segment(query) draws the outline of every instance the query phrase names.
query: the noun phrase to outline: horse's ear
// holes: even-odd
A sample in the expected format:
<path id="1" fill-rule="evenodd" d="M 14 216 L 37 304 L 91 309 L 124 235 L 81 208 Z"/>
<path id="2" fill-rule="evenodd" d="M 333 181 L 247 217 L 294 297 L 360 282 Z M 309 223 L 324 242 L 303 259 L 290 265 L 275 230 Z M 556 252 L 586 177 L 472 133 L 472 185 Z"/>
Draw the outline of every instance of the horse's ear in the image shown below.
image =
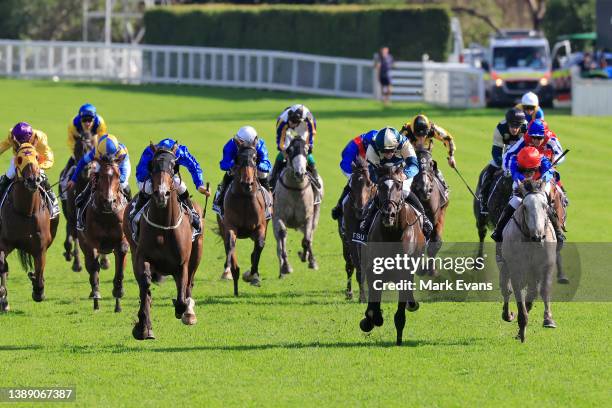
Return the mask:
<path id="1" fill-rule="evenodd" d="M 356 162 L 352 161 L 354 162 L 351 162 L 351 167 L 354 171 L 357 167 Z"/>
<path id="2" fill-rule="evenodd" d="M 518 191 L 521 196 L 522 196 L 526 195 L 527 191 L 526 189 L 525 182 L 524 181 L 520 181 L 518 185 Z"/>
<path id="3" fill-rule="evenodd" d="M 174 152 L 175 154 L 179 147 L 180 146 L 178 141 L 175 141 L 175 143 L 172 148 L 172 149 L 173 154 Z"/>
<path id="4" fill-rule="evenodd" d="M 152 141 L 150 141 L 150 145 L 149 146 L 153 152 L 156 152 L 157 151 L 157 147 L 155 145 Z"/>

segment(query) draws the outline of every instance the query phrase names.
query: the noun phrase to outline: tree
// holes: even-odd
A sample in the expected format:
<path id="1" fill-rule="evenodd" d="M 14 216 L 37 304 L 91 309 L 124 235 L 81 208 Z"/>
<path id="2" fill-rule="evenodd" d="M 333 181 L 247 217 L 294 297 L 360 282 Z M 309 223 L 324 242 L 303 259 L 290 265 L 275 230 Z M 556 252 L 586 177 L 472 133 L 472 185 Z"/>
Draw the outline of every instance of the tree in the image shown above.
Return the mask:
<path id="1" fill-rule="evenodd" d="M 525 0 L 531 15 L 532 21 L 532 25 L 534 30 L 540 30 L 541 24 L 543 20 L 546 13 L 547 5 L 547 0 Z"/>

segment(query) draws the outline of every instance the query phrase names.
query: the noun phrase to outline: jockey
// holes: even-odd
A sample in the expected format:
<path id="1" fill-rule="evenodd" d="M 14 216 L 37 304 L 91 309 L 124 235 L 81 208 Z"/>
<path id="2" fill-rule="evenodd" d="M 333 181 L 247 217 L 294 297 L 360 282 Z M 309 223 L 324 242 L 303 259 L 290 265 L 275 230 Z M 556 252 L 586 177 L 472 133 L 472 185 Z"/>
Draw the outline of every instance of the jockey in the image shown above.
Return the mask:
<path id="1" fill-rule="evenodd" d="M 89 163 L 104 159 L 118 162 L 120 174 L 120 181 L 123 194 L 129 199 L 131 195 L 129 183 L 129 178 L 131 171 L 131 166 L 128 151 L 125 145 L 119 142 L 115 136 L 107 134 L 100 137 L 97 141 L 95 147 L 82 157 L 77 164 L 70 180 L 67 185 L 68 190 L 74 188 L 81 172 Z M 92 180 L 75 200 L 76 207 L 81 208 L 88 198 L 92 188 L 92 184 L 95 184 L 95 178 L 100 168 L 97 162 L 92 175 Z"/>
<path id="2" fill-rule="evenodd" d="M 4 141 L 0 142 L 0 154 L 12 148 L 15 154 L 22 143 L 30 143 L 36 150 L 42 178 L 41 185 L 45 190 L 50 200 L 53 207 L 50 211 L 52 219 L 59 214 L 59 207 L 56 196 L 51 187 L 45 172 L 53 166 L 54 162 L 54 154 L 48 144 L 48 138 L 46 134 L 40 130 L 33 129 L 28 123 L 20 122 L 15 125 L 9 132 L 8 136 Z M 9 167 L 5 175 L 0 178 L 0 199 L 4 194 L 6 189 L 14 179 L 16 175 L 16 170 L 13 156 L 10 162 Z"/>
<path id="3" fill-rule="evenodd" d="M 527 133 L 527 123 L 525 114 L 520 108 L 512 108 L 506 112 L 505 119 L 499 122 L 494 130 L 493 139 L 493 144 L 491 152 L 492 159 L 485 169 L 481 180 L 480 197 L 479 195 L 480 210 L 483 215 L 488 213 L 486 204 L 492 185 L 494 175 L 498 169 L 502 167 L 502 158 L 504 151 L 515 143 Z"/>
<path id="4" fill-rule="evenodd" d="M 427 240 L 433 229 L 433 227 L 425 212 L 421 203 L 414 193 L 410 189 L 413 177 L 419 173 L 419 168 L 414 148 L 406 137 L 401 135 L 396 129 L 390 127 L 386 127 L 377 132 L 373 143 L 367 148 L 366 155 L 367 160 L 374 166 L 378 165 L 389 166 L 404 165 L 404 174 L 406 178 L 403 182 L 402 187 L 402 192 L 405 200 L 423 215 L 423 232 Z M 378 204 L 374 198 L 368 207 L 366 215 L 360 226 L 360 232 L 352 239 L 358 243 L 366 243 L 368 232 L 378 209 Z"/>
<path id="5" fill-rule="evenodd" d="M 408 138 L 415 149 L 425 149 L 431 152 L 433 145 L 433 138 L 443 142 L 448 151 L 448 163 L 451 168 L 455 168 L 456 164 L 454 156 L 455 148 L 454 141 L 452 135 L 442 128 L 429 121 L 429 119 L 424 115 L 421 114 L 414 117 L 410 123 L 405 123 L 401 129 L 400 133 Z M 434 159 L 434 167 L 436 176 L 443 186 L 445 191 L 449 189 Z"/>
<path id="6" fill-rule="evenodd" d="M 544 120 L 544 112 L 539 105 L 539 98 L 535 93 L 531 92 L 527 92 L 522 96 L 521 103 L 515 106 L 517 108 L 523 110 L 525 114 L 527 122 L 537 119 Z"/>
<path id="7" fill-rule="evenodd" d="M 312 154 L 316 132 L 316 120 L 310 111 L 305 105 L 299 104 L 295 104 L 285 109 L 277 119 L 276 130 L 276 141 L 278 152 L 270 178 L 271 180 L 270 185 L 274 188 L 277 180 L 286 164 L 285 155 L 285 151 L 294 137 L 299 137 L 306 141 L 309 147 L 309 153 L 307 157 L 307 162 L 308 170 L 317 181 L 319 179 L 315 165 L 315 160 Z"/>
<path id="8" fill-rule="evenodd" d="M 272 167 L 268 156 L 268 152 L 264 140 L 258 137 L 257 131 L 252 126 L 245 126 L 240 128 L 236 134 L 226 143 L 223 149 L 223 157 L 220 163 L 220 169 L 225 172 L 222 182 L 219 186 L 213 204 L 213 210 L 221 215 L 223 208 L 223 201 L 227 189 L 234 177 L 232 172 L 238 152 L 239 148 L 244 145 L 249 145 L 255 147 L 257 154 L 257 173 L 258 180 L 261 186 L 270 192 L 270 187 L 267 176 Z"/>
<path id="9" fill-rule="evenodd" d="M 502 213 L 494 231 L 490 238 L 497 242 L 502 242 L 504 228 L 516 210 L 522 202 L 522 198 L 518 195 L 517 190 L 519 183 L 525 180 L 535 180 L 542 179 L 546 184 L 546 192 L 549 193 L 551 188 L 550 181 L 553 177 L 554 170 L 551 162 L 546 156 L 542 155 L 536 147 L 530 146 L 526 146 L 518 152 L 516 156 L 512 157 L 510 165 L 510 170 L 513 180 L 514 193 L 510 201 Z M 558 241 L 563 242 L 565 238 L 558 219 L 554 214 L 549 213 L 549 217 L 554 228 Z"/>
<path id="10" fill-rule="evenodd" d="M 96 107 L 88 103 L 81 106 L 76 116 L 70 121 L 68 128 L 67 144 L 69 149 L 70 157 L 65 167 L 61 173 L 62 187 L 66 187 L 66 182 L 65 177 L 69 169 L 75 164 L 74 151 L 76 139 L 83 137 L 94 137 L 94 146 L 97 138 L 107 134 L 108 133 L 107 126 L 103 118 L 97 114 Z M 62 188 L 65 192 L 66 188 Z"/>
<path id="11" fill-rule="evenodd" d="M 365 159 L 367 149 L 373 142 L 378 130 L 371 130 L 350 140 L 342 152 L 340 166 L 342 172 L 349 180 L 352 172 L 352 164 L 356 159 L 359 156 Z M 343 190 L 336 206 L 332 210 L 332 218 L 335 220 L 339 219 L 342 215 L 342 207 L 344 199 L 350 192 L 350 182 L 347 182 Z"/>
<path id="12" fill-rule="evenodd" d="M 551 131 L 547 130 L 543 121 L 537 119 L 532 121 L 528 124 L 527 131 L 521 138 L 508 149 L 503 158 L 503 167 L 507 174 L 511 170 L 510 166 L 513 159 L 524 147 L 529 146 L 535 147 L 539 152 L 552 162 L 560 158 L 556 164 L 560 164 L 564 161 L 564 157 L 561 157 L 563 151 L 558 139 Z"/>
<path id="13" fill-rule="evenodd" d="M 150 164 L 154 156 L 154 150 L 149 146 L 143 151 L 136 169 L 136 178 L 138 183 L 139 191 L 135 204 L 132 210 L 129 214 L 130 219 L 139 212 L 148 200 L 153 192 L 152 187 L 150 169 Z M 198 191 L 206 196 L 210 195 L 204 184 L 203 173 L 199 163 L 190 153 L 185 145 L 179 145 L 175 152 L 176 159 L 176 164 L 187 168 Z M 198 231 L 201 226 L 200 217 L 194 208 L 188 192 L 187 187 L 178 174 L 174 174 L 174 186 L 179 194 L 178 198 L 192 211 L 192 226 Z M 164 138 L 155 147 L 168 150 L 172 150 L 178 144 L 175 140 L 168 138 Z"/>

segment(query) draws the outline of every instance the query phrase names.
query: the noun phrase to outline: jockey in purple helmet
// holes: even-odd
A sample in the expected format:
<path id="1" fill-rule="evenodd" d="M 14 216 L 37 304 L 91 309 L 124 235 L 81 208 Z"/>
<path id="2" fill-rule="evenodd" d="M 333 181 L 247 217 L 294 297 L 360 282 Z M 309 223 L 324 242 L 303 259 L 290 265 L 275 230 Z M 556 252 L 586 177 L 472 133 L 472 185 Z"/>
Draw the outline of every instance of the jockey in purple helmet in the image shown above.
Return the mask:
<path id="1" fill-rule="evenodd" d="M 172 150 L 176 147 L 175 155 L 177 159 L 176 164 L 187 168 L 198 191 L 206 196 L 210 195 L 204 184 L 203 173 L 199 163 L 190 153 L 187 147 L 183 145 L 175 146 L 178 144 L 175 140 L 168 138 L 164 138 L 155 147 L 168 150 Z M 132 210 L 129 214 L 130 219 L 137 214 L 148 200 L 153 192 L 151 181 L 150 164 L 154 156 L 154 151 L 149 145 L 143 152 L 136 169 L 136 177 L 139 189 L 138 197 Z M 191 201 L 187 187 L 178 174 L 174 174 L 174 186 L 179 194 L 179 198 L 191 211 L 193 215 L 192 220 L 192 224 L 195 229 L 199 230 L 201 226 L 199 214 L 195 210 Z"/>
<path id="2" fill-rule="evenodd" d="M 45 190 L 51 202 L 51 217 L 53 218 L 59 214 L 59 206 L 55 195 L 48 181 L 45 171 L 51 168 L 54 163 L 54 154 L 48 144 L 48 139 L 46 134 L 40 130 L 34 129 L 26 122 L 17 123 L 9 132 L 8 136 L 4 141 L 0 142 L 0 155 L 11 148 L 15 154 L 20 145 L 24 143 L 30 143 L 36 150 L 42 178 L 41 185 Z M 0 200 L 6 189 L 16 176 L 16 171 L 14 161 L 12 157 L 7 173 L 0 178 Z"/>
<path id="3" fill-rule="evenodd" d="M 343 173 L 349 180 L 352 172 L 352 164 L 359 156 L 365 159 L 367 150 L 370 145 L 374 143 L 374 139 L 379 130 L 371 130 L 350 140 L 341 153 L 341 157 L 340 168 Z M 339 219 L 342 215 L 342 204 L 345 198 L 350 192 L 350 182 L 347 182 L 336 205 L 332 210 L 332 218 L 335 220 Z"/>
<path id="4" fill-rule="evenodd" d="M 258 136 L 257 132 L 252 126 L 243 126 L 238 131 L 225 145 L 223 149 L 223 156 L 220 165 L 220 169 L 225 172 L 222 182 L 219 186 L 213 204 L 213 210 L 218 214 L 222 215 L 224 198 L 228 187 L 232 181 L 234 177 L 232 173 L 239 148 L 242 146 L 251 146 L 255 148 L 257 153 L 257 157 L 256 161 L 257 167 L 257 175 L 260 185 L 269 191 L 271 190 L 268 179 L 268 174 L 272 167 L 264 140 Z"/>

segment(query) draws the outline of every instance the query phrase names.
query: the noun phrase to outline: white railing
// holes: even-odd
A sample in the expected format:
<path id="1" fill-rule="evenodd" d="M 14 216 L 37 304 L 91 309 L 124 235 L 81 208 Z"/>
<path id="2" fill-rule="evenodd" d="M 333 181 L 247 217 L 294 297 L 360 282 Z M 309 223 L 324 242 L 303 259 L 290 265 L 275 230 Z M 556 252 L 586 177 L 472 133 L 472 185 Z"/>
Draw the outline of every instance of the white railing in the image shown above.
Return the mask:
<path id="1" fill-rule="evenodd" d="M 485 90 L 482 70 L 472 67 L 467 64 L 453 63 L 440 63 L 426 62 L 424 65 L 424 77 L 423 90 L 425 102 L 447 107 L 458 108 L 485 107 Z"/>
<path id="2" fill-rule="evenodd" d="M 80 42 L 38 42 L 7 40 L 0 40 L 0 75 L 23 77 L 56 77 L 69 79 L 102 80 L 142 83 L 173 83 L 277 90 L 348 97 L 372 98 L 373 94 L 373 63 L 369 60 L 329 57 L 287 52 L 197 47 L 88 43 Z"/>
<path id="3" fill-rule="evenodd" d="M 320 56 L 290 52 L 179 46 L 166 46 L 72 42 L 39 42 L 11 40 L 0 40 L 0 75 L 28 78 L 49 78 L 118 81 L 129 83 L 169 83 L 263 89 L 345 97 L 372 98 L 381 95 L 372 60 Z M 484 105 L 484 87 L 481 71 L 461 64 L 397 61 L 391 72 L 393 84 L 392 101 L 424 101 L 451 107 L 474 107 Z"/>

